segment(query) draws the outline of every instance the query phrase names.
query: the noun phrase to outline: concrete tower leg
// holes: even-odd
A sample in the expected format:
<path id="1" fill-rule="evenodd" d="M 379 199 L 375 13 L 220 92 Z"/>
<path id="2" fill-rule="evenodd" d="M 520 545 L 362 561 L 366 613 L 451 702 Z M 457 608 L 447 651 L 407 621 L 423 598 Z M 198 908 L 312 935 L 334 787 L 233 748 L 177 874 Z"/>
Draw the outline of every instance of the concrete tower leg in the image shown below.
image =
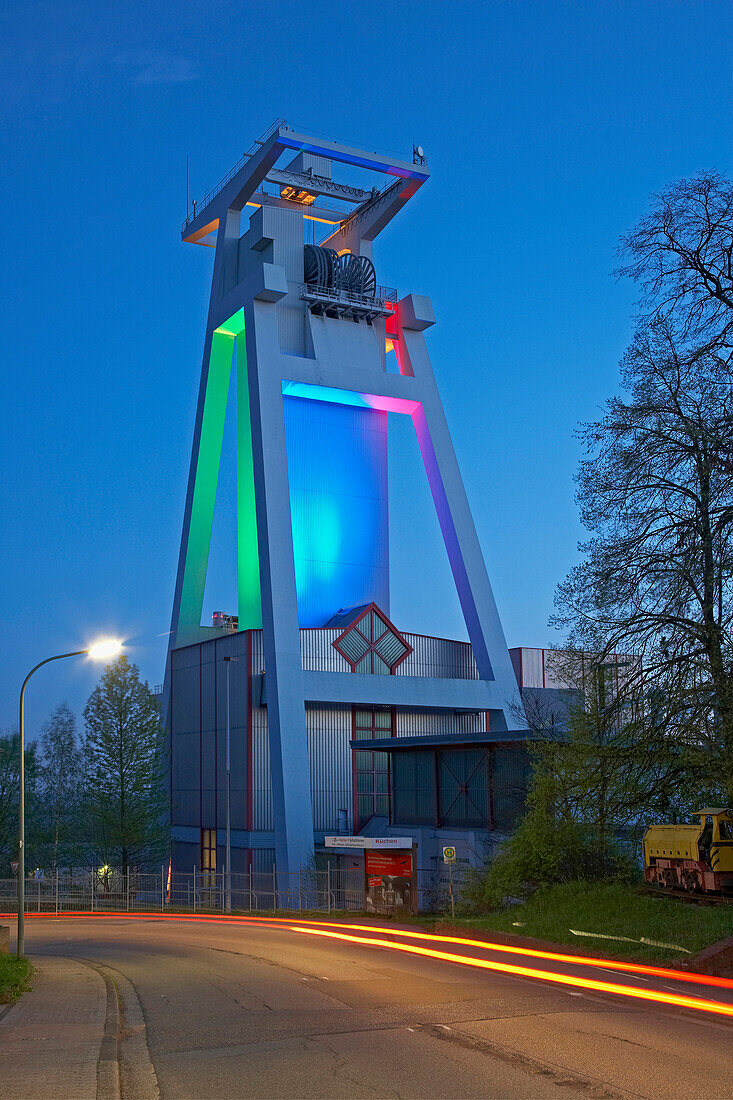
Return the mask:
<path id="1" fill-rule="evenodd" d="M 283 406 L 280 372 L 273 368 L 273 358 L 279 359 L 276 305 L 255 300 L 246 311 L 246 343 L 252 430 L 252 449 L 262 596 L 262 619 L 277 871 L 293 872 L 313 859 L 313 825 L 294 562 Z"/>

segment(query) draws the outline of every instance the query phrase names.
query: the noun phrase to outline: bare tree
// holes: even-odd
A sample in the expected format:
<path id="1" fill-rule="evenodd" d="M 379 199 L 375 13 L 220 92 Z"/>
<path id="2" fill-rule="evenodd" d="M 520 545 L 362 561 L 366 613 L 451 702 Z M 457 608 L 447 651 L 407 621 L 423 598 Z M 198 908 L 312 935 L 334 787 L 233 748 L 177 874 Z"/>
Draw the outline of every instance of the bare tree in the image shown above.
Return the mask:
<path id="1" fill-rule="evenodd" d="M 673 322 L 677 339 L 721 355 L 728 364 L 733 353 L 733 184 L 718 172 L 708 171 L 678 182 L 654 198 L 649 213 L 632 232 L 622 238 L 620 250 L 625 262 L 618 272 L 639 282 L 644 292 L 641 304 L 646 307 L 645 322 L 653 322 L 664 318 Z"/>
<path id="2" fill-rule="evenodd" d="M 733 373 L 733 280 L 730 273 L 733 236 L 733 186 L 720 175 L 709 173 L 678 184 L 656 200 L 651 213 L 622 244 L 630 263 L 621 270 L 643 283 L 647 311 L 622 362 L 622 380 L 627 396 L 608 400 L 602 418 L 581 428 L 587 454 L 577 476 L 577 497 L 583 522 L 592 537 L 580 546 L 584 559 L 558 588 L 554 622 L 567 630 L 571 644 L 582 650 L 601 635 L 607 651 L 633 652 L 644 658 L 647 678 L 666 707 L 668 727 L 707 770 L 711 788 L 733 803 Z"/>

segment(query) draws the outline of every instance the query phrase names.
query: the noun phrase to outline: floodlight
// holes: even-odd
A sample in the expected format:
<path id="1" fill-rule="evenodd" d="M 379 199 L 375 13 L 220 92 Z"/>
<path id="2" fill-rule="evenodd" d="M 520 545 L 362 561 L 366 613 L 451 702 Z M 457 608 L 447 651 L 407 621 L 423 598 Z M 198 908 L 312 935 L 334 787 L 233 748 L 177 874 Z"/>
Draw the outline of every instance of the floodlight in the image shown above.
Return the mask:
<path id="1" fill-rule="evenodd" d="M 87 651 L 89 656 L 93 659 L 98 660 L 102 660 L 110 658 L 118 654 L 122 648 L 122 642 L 114 639 L 106 639 L 98 642 L 91 646 Z"/>

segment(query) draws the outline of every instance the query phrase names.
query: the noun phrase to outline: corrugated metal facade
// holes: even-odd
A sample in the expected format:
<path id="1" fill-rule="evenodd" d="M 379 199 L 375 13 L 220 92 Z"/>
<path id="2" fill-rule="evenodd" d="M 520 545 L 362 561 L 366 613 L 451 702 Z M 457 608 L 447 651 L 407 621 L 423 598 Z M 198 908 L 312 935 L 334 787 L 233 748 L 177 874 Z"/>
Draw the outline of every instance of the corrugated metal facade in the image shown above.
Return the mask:
<path id="1" fill-rule="evenodd" d="M 270 831 L 273 827 L 272 796 L 270 773 L 270 756 L 266 708 L 254 706 L 252 716 L 252 785 L 253 789 L 252 810 L 252 820 L 253 828 L 258 831 Z"/>
<path id="2" fill-rule="evenodd" d="M 224 635 L 174 651 L 172 665 L 172 800 L 174 828 L 188 832 L 185 840 L 194 845 L 199 828 L 224 827 L 226 658 L 230 658 L 232 757 L 232 829 L 258 834 L 265 844 L 271 843 L 273 820 L 267 709 L 263 704 L 264 662 L 262 630 Z M 314 830 L 331 834 L 353 828 L 352 739 L 352 711 L 349 705 L 307 704 L 306 715 Z M 407 675 L 475 679 L 477 674 L 469 644 L 413 634 L 404 635 L 415 651 L 398 668 L 398 675 Z M 394 716 L 394 735 L 401 736 L 476 734 L 485 730 L 486 713 L 397 709 Z M 349 665 L 332 644 L 342 631 L 332 628 L 300 630 L 303 669 L 351 673 Z M 269 848 L 266 854 L 260 849 L 252 866 L 271 864 Z M 238 864 L 247 854 L 242 848 L 233 861 Z M 251 836 L 252 852 L 256 851 L 256 838 Z"/>
<path id="3" fill-rule="evenodd" d="M 447 711 L 404 711 L 398 710 L 395 717 L 395 736 L 416 736 L 434 734 L 455 734 L 481 732 L 486 730 L 485 712 L 458 713 Z"/>
<path id="4" fill-rule="evenodd" d="M 405 640 L 413 647 L 413 651 L 396 669 L 395 675 L 463 679 L 479 679 L 470 643 L 430 637 L 424 635 L 403 633 Z M 300 629 L 302 668 L 309 671 L 351 672 L 350 665 L 332 645 L 343 630 L 330 628 Z"/>
<path id="5" fill-rule="evenodd" d="M 517 680 L 520 688 L 574 690 L 582 689 L 587 669 L 594 666 L 592 656 L 586 661 L 584 655 L 550 649 L 521 647 L 509 651 Z M 604 658 L 604 666 L 613 672 L 611 683 L 619 684 L 638 675 L 641 670 L 639 658 L 624 654 L 613 653 Z"/>
<path id="6" fill-rule="evenodd" d="M 339 811 L 345 812 L 350 827 L 352 814 L 351 754 L 349 744 L 352 734 L 351 707 L 306 707 L 306 723 L 309 753 L 314 825 L 314 829 L 337 833 L 339 827 Z"/>
<path id="7" fill-rule="evenodd" d="M 396 675 L 462 679 L 478 679 L 478 674 L 470 643 L 405 633 L 404 637 L 413 648 L 413 652 L 397 667 Z"/>

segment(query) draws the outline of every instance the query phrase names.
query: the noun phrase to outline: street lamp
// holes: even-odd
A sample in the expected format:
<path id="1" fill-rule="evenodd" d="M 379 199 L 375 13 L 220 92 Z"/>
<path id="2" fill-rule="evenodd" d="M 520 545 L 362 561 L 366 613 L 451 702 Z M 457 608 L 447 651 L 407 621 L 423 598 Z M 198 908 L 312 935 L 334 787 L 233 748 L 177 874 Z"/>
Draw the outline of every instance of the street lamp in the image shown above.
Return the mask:
<path id="1" fill-rule="evenodd" d="M 56 655 L 45 659 L 32 668 L 23 682 L 20 693 L 19 714 L 19 821 L 18 844 L 18 890 L 17 957 L 22 959 L 24 952 L 25 871 L 24 846 L 25 822 L 24 788 L 25 778 L 24 755 L 24 718 L 25 692 L 28 682 L 36 671 L 48 663 L 70 657 L 87 655 L 96 660 L 107 660 L 121 651 L 122 644 L 119 640 L 104 639 L 85 649 Z"/>

